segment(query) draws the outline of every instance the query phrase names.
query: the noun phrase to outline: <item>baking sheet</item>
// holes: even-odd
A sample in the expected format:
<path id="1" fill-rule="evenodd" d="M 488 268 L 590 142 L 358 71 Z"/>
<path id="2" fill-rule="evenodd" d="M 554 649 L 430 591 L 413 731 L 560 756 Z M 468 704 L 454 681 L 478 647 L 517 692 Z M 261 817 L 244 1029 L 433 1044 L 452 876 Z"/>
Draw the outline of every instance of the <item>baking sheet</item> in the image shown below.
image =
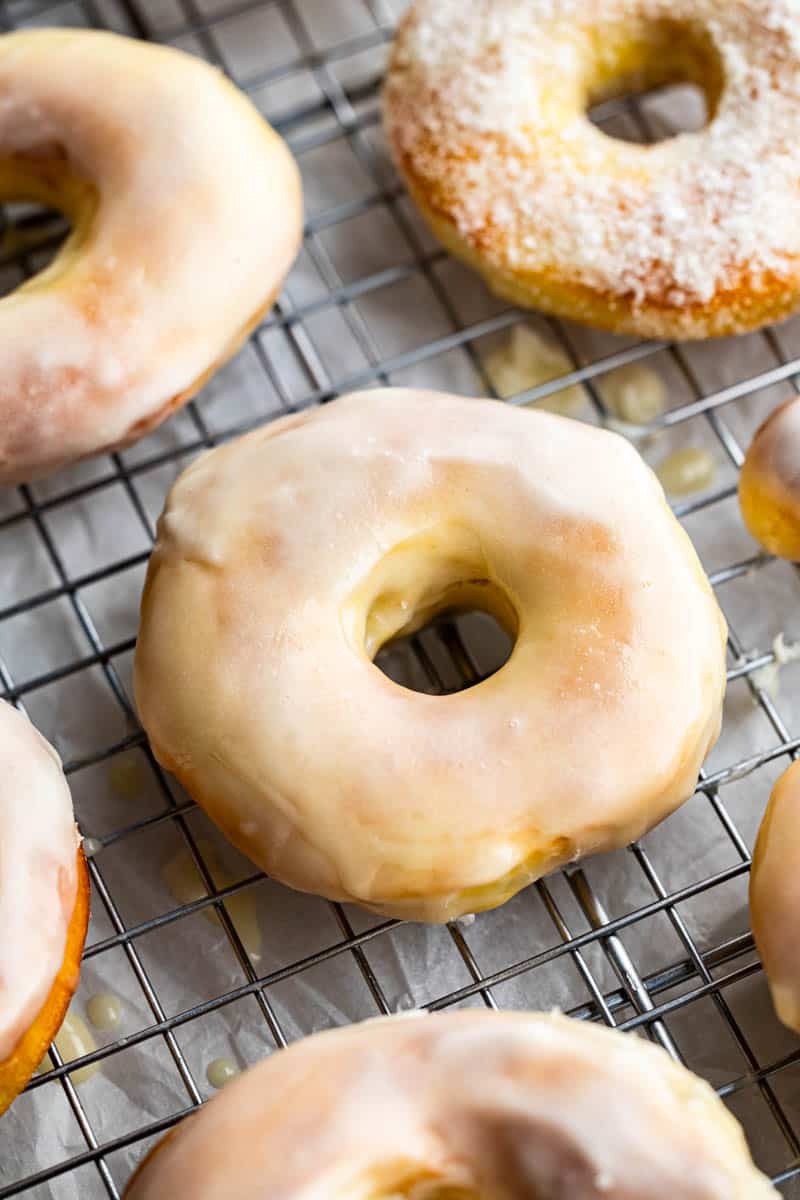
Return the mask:
<path id="1" fill-rule="evenodd" d="M 487 385 L 480 363 L 518 320 L 468 272 L 442 255 L 397 189 L 381 143 L 374 82 L 385 48 L 377 44 L 333 58 L 325 76 L 302 65 L 255 91 L 255 98 L 273 118 L 320 103 L 323 87 L 346 85 L 360 133 L 350 140 L 322 107 L 288 129 L 303 171 L 311 234 L 288 283 L 280 314 L 204 389 L 193 415 L 185 412 L 115 461 L 102 457 L 19 492 L 0 491 L 0 663 L 29 715 L 71 765 L 70 780 L 82 832 L 105 843 L 93 863 L 113 910 L 95 888 L 87 957 L 74 1007 L 83 1016 L 89 997 L 110 990 L 124 1002 L 120 1029 L 96 1036 L 98 1046 L 129 1038 L 75 1091 L 92 1138 L 104 1145 L 183 1110 L 191 1100 L 172 1051 L 177 1047 L 201 1097 L 211 1095 L 205 1069 L 221 1055 L 244 1067 L 274 1050 L 277 1028 L 288 1041 L 345 1022 L 434 1003 L 474 982 L 464 945 L 483 976 L 504 971 L 563 942 L 546 902 L 556 905 L 573 937 L 590 928 L 566 877 L 558 876 L 456 930 L 386 924 L 354 908 L 340 911 L 260 878 L 243 888 L 261 939 L 257 958 L 243 964 L 225 930 L 199 911 L 162 922 L 122 946 L 118 931 L 163 918 L 177 907 L 163 868 L 187 847 L 185 830 L 217 864 L 217 887 L 252 878 L 253 867 L 224 842 L 173 781 L 156 770 L 139 741 L 129 680 L 138 602 L 153 525 L 172 479 L 195 455 L 205 430 L 214 439 L 322 393 L 385 382 L 483 394 Z M 642 842 L 665 890 L 690 889 L 716 873 L 731 872 L 728 881 L 688 896 L 676 909 L 701 953 L 747 935 L 746 880 L 739 849 L 710 800 L 700 794 Z M 724 999 L 752 1058 L 711 996 L 697 999 L 667 1016 L 666 1025 L 687 1063 L 720 1088 L 799 1050 L 771 1013 L 763 974 L 745 972 L 755 955 L 745 948 L 714 974 L 742 970 L 742 978 L 724 989 Z M 237 78 L 250 79 L 307 51 L 290 13 L 300 13 L 314 49 L 371 36 L 390 9 L 355 2 L 248 5 L 243 14 L 216 19 L 234 6 L 207 0 L 197 6 L 213 31 L 214 45 Z M 666 384 L 671 409 L 764 371 L 800 353 L 799 318 L 774 333 L 656 353 L 646 360 Z M 0 1188 L 87 1151 L 87 1138 L 61 1081 L 52 1078 L 22 1095 L 0 1125 Z M 733 489 L 737 474 L 709 420 L 699 415 L 641 447 L 652 464 L 679 446 L 704 446 L 715 457 L 715 501 L 684 520 L 711 575 L 758 552 L 742 525 Z M 777 634 L 800 638 L 798 574 L 785 564 L 771 562 L 721 584 L 717 595 L 746 656 L 769 650 Z M 723 734 L 706 767 L 713 774 L 771 750 L 800 730 L 800 664 L 784 667 L 774 708 L 756 702 L 744 677 L 729 686 Z M 585 970 L 604 993 L 620 989 L 610 956 L 597 940 L 576 955 L 563 954 L 491 987 L 499 1007 L 580 1009 L 592 1000 Z M 585 874 L 612 920 L 651 904 L 658 896 L 632 851 L 589 861 Z M 659 911 L 625 926 L 619 937 L 642 976 L 663 972 L 688 957 L 669 915 Z M 738 1086 L 728 1102 L 746 1126 L 758 1163 L 772 1174 L 786 1168 L 793 1153 L 757 1085 Z M 720 788 L 719 802 L 749 849 L 773 779 L 789 762 L 785 754 Z M 549 339 L 560 337 L 579 366 L 623 350 L 633 342 L 530 316 L 523 319 Z M 719 415 L 741 447 L 770 408 L 793 390 L 789 380 L 729 405 Z M 24 1194 L 63 1200 L 107 1196 L 108 1188 L 91 1161 Z M 103 1159 L 114 1186 L 121 1189 L 152 1138 L 114 1149 Z M 770 1084 L 790 1121 L 800 1113 L 800 1071 L 792 1064 Z M 151 2 L 138 7 L 159 29 L 174 29 L 186 16 L 179 4 Z M 485 320 L 501 328 L 439 352 L 420 349 Z M 650 102 L 655 122 L 691 117 L 691 96 Z M 156 1023 L 178 1017 L 172 1049 L 163 1035 L 141 1036 Z M 696 975 L 658 993 L 658 1003 L 697 987 Z M 125 27 L 123 6 L 97 5 L 105 19 Z M 62 5 L 56 17 L 79 24 L 81 5 Z M 209 54 L 207 39 L 178 38 L 187 50 Z M 8 607 L 52 591 L 53 597 L 8 615 Z M 267 979 L 261 1003 L 247 986 L 255 977 Z M 347 939 L 374 929 L 380 930 L 353 951 Z M 195 1013 L 195 1009 L 232 992 L 239 998 Z M 588 391 L 581 419 L 599 420 Z M 616 131 L 635 135 L 630 119 L 620 116 Z M 627 1004 L 615 1013 L 623 1021 L 635 1011 Z M 479 991 L 460 1003 L 483 1005 Z M 57 679 L 41 678 L 80 662 Z M 74 490 L 104 480 L 82 496 Z"/>

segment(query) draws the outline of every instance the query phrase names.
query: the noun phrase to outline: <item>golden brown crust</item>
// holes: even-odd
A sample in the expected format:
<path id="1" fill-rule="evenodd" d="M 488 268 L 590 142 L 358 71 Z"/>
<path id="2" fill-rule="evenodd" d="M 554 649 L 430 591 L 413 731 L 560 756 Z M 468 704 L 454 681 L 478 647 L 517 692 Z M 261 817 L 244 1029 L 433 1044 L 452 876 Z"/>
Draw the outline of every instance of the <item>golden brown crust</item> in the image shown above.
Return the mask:
<path id="1" fill-rule="evenodd" d="M 590 288 L 578 281 L 546 272 L 518 271 L 513 274 L 495 267 L 490 236 L 486 232 L 468 240 L 459 233 L 455 223 L 437 204 L 435 188 L 430 188 L 419 176 L 406 156 L 398 161 L 408 190 L 431 230 L 450 253 L 480 273 L 493 293 L 516 304 L 575 320 L 612 332 L 661 339 L 696 340 L 712 337 L 733 336 L 787 318 L 800 304 L 800 266 L 793 276 L 764 273 L 756 279 L 742 272 L 736 287 L 720 288 L 707 303 L 680 306 L 669 302 L 664 288 L 658 296 L 634 303 L 632 298 Z"/>
<path id="2" fill-rule="evenodd" d="M 800 838 L 798 818 L 800 812 L 800 763 L 794 762 L 780 777 L 774 785 L 755 845 L 750 879 L 749 898 L 753 936 L 766 976 L 777 1015 L 786 1027 L 800 1034 L 800 950 L 796 933 L 800 909 Z"/>
<path id="3" fill-rule="evenodd" d="M 741 469 L 739 481 L 739 498 L 743 519 L 751 535 L 771 553 L 791 561 L 800 561 L 800 397 L 793 397 L 775 409 L 756 432 Z"/>
<path id="4" fill-rule="evenodd" d="M 10 1058 L 0 1064 L 0 1115 L 4 1113 L 32 1077 L 62 1023 L 71 999 L 78 985 L 81 959 L 89 918 L 90 887 L 87 866 L 83 852 L 80 848 L 77 853 L 77 895 L 68 930 L 66 947 L 62 964 L 45 1003 L 34 1021 L 15 1048 Z"/>

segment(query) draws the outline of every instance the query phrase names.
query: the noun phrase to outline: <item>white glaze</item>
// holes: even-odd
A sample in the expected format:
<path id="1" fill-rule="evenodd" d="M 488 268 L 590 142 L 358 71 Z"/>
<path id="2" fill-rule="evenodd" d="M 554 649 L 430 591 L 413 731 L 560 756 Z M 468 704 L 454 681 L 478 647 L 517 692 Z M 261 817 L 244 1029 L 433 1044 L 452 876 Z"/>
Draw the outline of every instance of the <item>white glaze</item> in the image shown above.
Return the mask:
<path id="1" fill-rule="evenodd" d="M 597 387 L 610 412 L 622 422 L 638 426 L 648 424 L 661 414 L 665 408 L 666 390 L 662 377 L 646 364 L 634 362 L 612 370 L 598 380 Z"/>
<path id="2" fill-rule="evenodd" d="M 149 571 L 135 666 L 136 697 L 154 751 L 238 846 L 269 873 L 292 886 L 389 912 L 438 922 L 493 905 L 561 862 L 635 839 L 692 794 L 700 764 L 718 732 L 725 679 L 725 624 L 689 541 L 670 513 L 656 479 L 626 440 L 580 423 L 490 401 L 394 389 L 360 393 L 270 426 L 203 456 L 182 475 L 169 497 Z M 426 618 L 444 586 L 466 579 L 487 578 L 480 596 L 500 596 L 520 621 L 516 645 L 506 666 L 478 687 L 446 697 L 418 695 L 393 683 L 369 661 L 379 644 Z"/>
<path id="3" fill-rule="evenodd" d="M 206 898 L 208 894 L 188 847 L 183 847 L 162 866 L 162 877 L 168 889 L 179 904 L 184 905 Z M 255 896 L 252 889 L 248 888 L 235 893 L 224 901 L 224 906 L 247 954 L 254 963 L 259 962 L 261 955 L 261 934 Z M 198 841 L 198 850 L 218 890 L 231 886 L 236 880 L 223 866 L 213 845 L 206 838 Z M 204 918 L 216 928 L 223 928 L 216 907 L 208 906 L 203 911 Z"/>
<path id="4" fill-rule="evenodd" d="M 220 1089 L 228 1084 L 240 1074 L 239 1066 L 231 1059 L 226 1057 L 220 1057 L 211 1061 L 207 1067 L 206 1076 L 209 1084 L 216 1089 Z"/>
<path id="5" fill-rule="evenodd" d="M 77 853 L 79 838 L 74 822 L 70 793 L 56 752 L 22 714 L 0 700 L 0 1063 L 7 1059 L 44 1004 L 62 964 L 77 892 Z"/>
<path id="6" fill-rule="evenodd" d="M 166 414 L 167 407 L 231 352 L 252 320 L 275 293 L 294 256 L 300 235 L 301 205 L 297 170 L 286 148 L 247 99 L 210 66 L 188 54 L 107 33 L 79 30 L 37 30 L 0 37 L 0 157 L 15 155 L 14 173 L 26 168 L 46 178 L 56 203 L 66 155 L 71 174 L 88 183 L 73 201 L 76 234 L 47 272 L 0 301 L 0 482 L 24 480 L 78 457 L 131 440 Z M 13 177 L 2 191 L 20 198 Z"/>
<path id="7" fill-rule="evenodd" d="M 708 1085 L 644 1040 L 555 1015 L 465 1012 L 413 1020 L 395 1017 L 316 1036 L 277 1053 L 230 1084 L 163 1143 L 129 1187 L 126 1200 L 151 1200 L 184 1195 L 200 1200 L 384 1200 L 391 1195 L 436 1196 L 436 1185 L 464 1188 L 468 1196 L 558 1197 L 586 1200 L 777 1200 L 777 1192 L 753 1166 L 739 1125 Z"/>
<path id="8" fill-rule="evenodd" d="M 715 472 L 715 464 L 712 455 L 703 447 L 687 446 L 674 451 L 661 461 L 656 468 L 656 473 L 666 492 L 671 495 L 682 496 L 704 490 L 712 484 Z"/>
<path id="9" fill-rule="evenodd" d="M 113 993 L 99 993 L 94 995 L 87 1001 L 86 1010 L 89 1021 L 96 1028 L 102 1031 L 113 1030 L 119 1026 L 122 1015 L 122 1004 L 120 998 Z"/>
<path id="10" fill-rule="evenodd" d="M 65 1016 L 63 1023 L 53 1039 L 54 1044 L 63 1062 L 67 1063 L 93 1052 L 97 1047 L 94 1037 L 85 1021 L 77 1012 L 70 1008 Z M 99 1061 L 78 1068 L 70 1073 L 69 1077 L 76 1086 L 83 1084 L 100 1072 L 102 1065 Z M 48 1052 L 39 1070 L 52 1068 L 54 1064 L 51 1056 Z"/>
<path id="11" fill-rule="evenodd" d="M 526 324 L 517 324 L 503 343 L 487 354 L 483 360 L 483 367 L 494 389 L 501 398 L 506 399 L 571 372 L 575 368 L 563 348 L 553 341 L 545 338 Z M 572 416 L 585 404 L 587 397 L 581 385 L 571 385 L 532 403 L 538 408 L 565 416 Z"/>
<path id="12" fill-rule="evenodd" d="M 751 672 L 749 676 L 755 687 L 765 689 L 772 699 L 777 699 L 780 692 L 780 675 L 782 668 L 793 662 L 800 660 L 800 642 L 786 642 L 786 634 L 782 631 L 773 639 L 772 648 L 774 657 L 773 661 Z M 758 706 L 758 700 L 754 696 L 753 703 Z M 759 657 L 758 652 L 753 657 Z"/>

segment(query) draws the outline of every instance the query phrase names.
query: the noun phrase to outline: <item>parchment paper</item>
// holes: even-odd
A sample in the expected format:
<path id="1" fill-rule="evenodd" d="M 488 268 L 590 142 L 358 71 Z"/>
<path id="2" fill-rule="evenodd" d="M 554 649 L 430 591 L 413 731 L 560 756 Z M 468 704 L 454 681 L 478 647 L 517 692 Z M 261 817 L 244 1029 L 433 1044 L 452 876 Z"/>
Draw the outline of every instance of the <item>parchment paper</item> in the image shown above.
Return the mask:
<path id="1" fill-rule="evenodd" d="M 291 329 L 275 321 L 206 387 L 196 407 L 211 436 L 222 437 L 240 422 L 269 418 L 313 392 L 364 380 L 376 361 L 393 360 L 465 325 L 505 312 L 473 275 L 441 255 L 404 198 L 391 199 L 394 180 L 383 151 L 373 90 L 358 107 L 367 119 L 355 140 L 334 136 L 336 120 L 324 109 L 291 132 L 303 169 L 308 217 L 317 230 L 292 272 L 282 312 L 319 301 L 319 308 Z M 31 487 L 34 499 L 53 503 L 40 518 L 72 581 L 131 558 L 131 566 L 77 588 L 74 599 L 110 655 L 110 666 L 131 707 L 130 665 L 149 534 L 120 481 L 63 504 L 58 496 L 114 470 L 103 457 Z M 70 774 L 82 832 L 108 843 L 94 861 L 122 921 L 128 929 L 176 907 L 162 870 L 186 843 L 178 824 L 167 819 L 115 840 L 119 831 L 188 802 L 175 783 L 158 775 L 137 745 Z M 198 912 L 135 939 L 135 961 L 119 945 L 87 958 L 74 1008 L 82 1015 L 91 995 L 110 990 L 124 1001 L 120 1030 L 95 1036 L 101 1047 L 248 983 L 224 929 Z M 724 989 L 724 1000 L 754 1056 L 750 1062 L 713 998 L 699 999 L 667 1018 L 667 1025 L 687 1063 L 718 1086 L 798 1049 L 774 1018 L 760 972 Z M 157 1035 L 113 1054 L 76 1091 L 95 1140 L 105 1143 L 185 1108 L 190 1099 L 165 1038 Z M 24 694 L 24 708 L 70 764 L 138 732 L 98 662 Z M 360 951 L 388 1008 L 398 1011 L 429 1003 L 473 981 L 450 931 L 405 925 L 365 942 Z M 377 1014 L 378 1006 L 355 955 L 349 950 L 271 983 L 264 996 L 286 1039 Z M 23 1095 L 0 1124 L 0 1186 L 86 1151 L 87 1144 L 61 1083 L 55 1079 Z M 250 887 L 262 946 L 254 973 L 263 978 L 337 945 L 346 934 L 329 905 L 262 880 Z M 695 398 L 691 376 L 704 394 L 777 365 L 776 352 L 800 355 L 800 318 L 776 330 L 774 343 L 759 335 L 683 349 L 680 363 L 665 350 L 647 360 L 667 383 L 670 408 Z M 0 661 L 17 686 L 92 654 L 93 647 L 67 594 L 0 622 Z M 698 796 L 643 841 L 664 888 L 673 891 L 735 866 L 741 857 L 708 799 Z M 800 638 L 798 574 L 786 564 L 774 563 L 719 586 L 718 597 L 743 649 L 751 655 L 769 650 L 777 634 Z M 225 1055 L 244 1068 L 276 1045 L 262 1006 L 249 995 L 175 1027 L 173 1035 L 202 1097 L 212 1093 L 205 1074 L 210 1060 Z M 539 892 L 533 887 L 504 907 L 458 929 L 482 973 L 490 975 L 561 942 Z M 212 26 L 217 45 L 239 79 L 297 57 L 296 37 L 275 5 Z M 0 528 L 0 610 L 61 583 L 40 531 L 28 517 Z M 122 457 L 150 523 L 155 522 L 168 485 L 197 449 L 172 462 L 140 468 L 157 454 L 196 444 L 199 427 L 185 412 Z M 778 734 L 742 678 L 729 686 L 723 733 L 706 766 L 712 774 L 779 744 Z M 502 1007 L 576 1008 L 591 998 L 575 958 L 566 955 L 492 988 Z M 746 875 L 681 902 L 678 912 L 700 952 L 747 932 Z M 509 330 L 386 372 L 383 381 L 483 394 L 480 360 Z M 709 573 L 755 555 L 733 494 L 684 522 Z M 630 851 L 587 862 L 585 872 L 612 919 L 655 901 L 656 894 Z M 663 912 L 626 927 L 620 938 L 643 976 L 683 961 L 688 952 Z M 720 802 L 750 848 L 772 782 L 789 761 L 785 756 L 720 789 Z M 764 1170 L 779 1171 L 791 1157 L 761 1092 L 749 1085 L 730 1098 Z M 374 30 L 374 20 L 361 2 L 299 3 L 317 49 Z M 642 448 L 654 465 L 679 445 L 704 446 L 717 463 L 712 491 L 734 487 L 736 474 L 707 420 L 699 416 Z M 296 105 L 319 103 L 324 79 L 304 67 L 258 92 L 255 99 L 275 118 Z M 720 416 L 742 447 L 774 404 L 792 391 L 786 382 L 727 407 Z M 80 1200 L 107 1195 L 95 1165 L 89 1164 L 25 1194 Z M 214 847 L 224 885 L 254 872 L 195 809 L 186 827 Z M 375 77 L 384 56 L 379 47 L 334 60 L 330 77 L 352 88 Z M 611 354 L 627 342 L 564 324 L 564 336 L 578 365 Z M 325 300 L 331 289 L 412 264 L 419 252 L 432 257 L 425 270 L 407 270 L 340 306 Z M 789 665 L 781 675 L 777 709 L 790 734 L 800 731 L 800 665 Z M 573 935 L 589 928 L 564 877 L 547 884 Z M 119 1189 L 150 1143 L 138 1141 L 106 1156 L 107 1168 Z M 604 991 L 620 986 L 607 955 L 596 942 L 583 951 L 583 962 Z M 773 1090 L 791 1118 L 800 1115 L 800 1079 L 796 1066 L 775 1077 Z M 88 947 L 115 935 L 114 920 L 96 891 Z M 168 28 L 181 18 L 176 5 L 148 3 L 141 8 Z M 346 220 L 320 220 L 323 214 L 368 196 L 372 202 Z M 21 492 L 0 492 L 0 519 L 26 507 Z M 345 916 L 357 933 L 382 923 L 364 912 L 348 910 Z M 652 120 L 688 111 L 672 108 L 651 101 Z M 532 313 L 525 320 L 549 338 L 554 328 Z M 753 960 L 752 953 L 714 971 L 721 974 Z M 206 0 L 199 8 L 211 17 L 226 7 Z M 599 419 L 587 395 L 583 420 Z M 657 1000 L 696 986 L 696 976 Z M 196 38 L 183 44 L 190 50 L 208 52 Z M 309 370 L 298 349 L 313 354 Z M 68 4 L 63 20 L 78 21 Z"/>

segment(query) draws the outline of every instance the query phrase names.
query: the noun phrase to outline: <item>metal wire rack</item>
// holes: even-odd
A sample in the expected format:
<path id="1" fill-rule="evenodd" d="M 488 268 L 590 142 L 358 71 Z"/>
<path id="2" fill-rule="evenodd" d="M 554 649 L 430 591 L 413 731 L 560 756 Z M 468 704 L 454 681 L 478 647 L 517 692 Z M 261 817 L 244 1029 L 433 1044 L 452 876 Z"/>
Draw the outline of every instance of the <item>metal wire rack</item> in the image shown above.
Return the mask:
<path id="1" fill-rule="evenodd" d="M 770 609 L 773 633 L 791 619 L 795 570 L 756 553 L 746 539 L 719 547 L 712 531 L 700 547 L 731 625 L 729 687 L 737 718 L 687 808 L 685 865 L 703 842 L 702 871 L 676 869 L 673 840 L 665 862 L 658 836 L 614 857 L 610 877 L 584 867 L 540 883 L 502 910 L 434 933 L 288 894 L 245 866 L 220 876 L 192 804 L 153 761 L 133 711 L 128 680 L 139 586 L 166 487 L 195 453 L 271 417 L 374 383 L 421 382 L 474 393 L 489 392 L 483 346 L 530 316 L 500 305 L 429 240 L 393 175 L 380 141 L 378 96 L 383 58 L 402 0 L 10 0 L 0 4 L 1 29 L 56 23 L 105 27 L 190 49 L 227 70 L 288 139 L 303 169 L 308 209 L 303 256 L 280 301 L 237 360 L 167 427 L 136 447 L 0 498 L 0 694 L 22 707 L 64 751 L 82 828 L 103 847 L 90 862 L 94 912 L 83 975 L 108 962 L 103 978 L 126 972 L 139 998 L 138 1019 L 67 1064 L 57 1052 L 0 1126 L 0 1196 L 119 1196 L 134 1159 L 209 1094 L 188 1033 L 205 1023 L 230 1021 L 251 1039 L 241 1057 L 258 1057 L 317 1027 L 416 1004 L 434 1011 L 464 1005 L 539 1007 L 554 1000 L 574 1014 L 645 1034 L 712 1080 L 751 1134 L 757 1158 L 786 1195 L 800 1195 L 800 1046 L 780 1032 L 770 1011 L 742 900 L 752 834 L 772 780 L 800 745 L 790 709 L 759 685 L 774 652 L 757 650 L 758 629 L 734 616 Z M 513 399 L 526 404 L 575 383 L 586 390 L 589 420 L 604 420 L 603 377 L 623 364 L 651 359 L 669 379 L 672 403 L 653 429 L 710 440 L 722 464 L 718 483 L 675 509 L 694 536 L 711 514 L 732 514 L 743 438 L 776 400 L 798 386 L 800 339 L 774 329 L 726 346 L 689 348 L 595 336 L 559 323 L 539 321 L 575 364 L 569 373 Z M 488 670 L 465 627 L 444 620 L 410 646 L 419 687 L 438 692 L 468 686 Z M 64 236 L 53 216 L 24 210 L 0 247 L 0 282 L 10 288 Z M 160 845 L 183 845 L 201 882 L 198 898 L 148 907 L 137 879 Z M 154 1092 L 149 1110 L 110 1118 L 72 1072 L 96 1063 L 113 1076 L 115 1062 L 127 1078 L 143 1072 Z M 192 991 L 193 959 L 175 960 L 159 944 L 162 935 L 190 944 L 201 927 L 224 941 L 230 967 L 204 996 Z M 595 119 L 644 140 L 658 132 L 659 111 L 636 99 L 606 104 Z M 235 918 L 235 900 L 254 894 L 270 953 L 258 959 Z M 48 1119 L 47 1096 L 60 1105 L 60 1135 L 43 1163 L 36 1122 Z M 730 892 L 732 923 L 703 919 Z M 284 915 L 298 915 L 292 936 L 281 941 Z M 341 994 L 328 982 L 347 974 Z M 156 1089 L 156 1073 L 173 1083 Z"/>

